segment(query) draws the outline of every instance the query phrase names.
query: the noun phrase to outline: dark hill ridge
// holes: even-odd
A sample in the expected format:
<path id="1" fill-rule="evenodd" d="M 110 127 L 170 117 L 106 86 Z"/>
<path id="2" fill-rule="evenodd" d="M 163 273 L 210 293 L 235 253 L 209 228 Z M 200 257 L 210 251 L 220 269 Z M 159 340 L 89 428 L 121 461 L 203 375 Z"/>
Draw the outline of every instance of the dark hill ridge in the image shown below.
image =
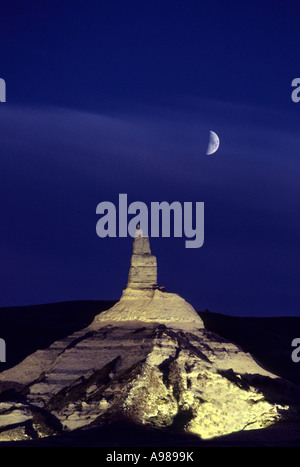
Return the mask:
<path id="1" fill-rule="evenodd" d="M 7 363 L 0 363 L 0 371 L 10 368 L 38 349 L 48 347 L 51 343 L 87 326 L 99 312 L 106 310 L 113 306 L 118 301 L 88 300 L 69 301 L 38 305 L 0 308 L 0 336 L 6 341 L 7 353 Z M 246 351 L 251 353 L 264 368 L 295 383 L 300 385 L 300 364 L 294 363 L 291 358 L 292 349 L 291 342 L 296 337 L 300 337 L 300 317 L 249 318 L 235 317 L 205 311 L 199 313 L 207 329 L 216 333 L 240 346 Z"/>

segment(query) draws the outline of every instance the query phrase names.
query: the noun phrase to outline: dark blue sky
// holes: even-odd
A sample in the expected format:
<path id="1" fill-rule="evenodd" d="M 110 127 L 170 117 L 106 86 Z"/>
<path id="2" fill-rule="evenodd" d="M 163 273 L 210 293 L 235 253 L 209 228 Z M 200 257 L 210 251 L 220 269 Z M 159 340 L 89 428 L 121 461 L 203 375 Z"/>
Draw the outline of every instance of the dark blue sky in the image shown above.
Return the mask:
<path id="1" fill-rule="evenodd" d="M 1 3 L 0 52 L 0 77 L 6 80 L 8 102 L 0 104 L 1 157 L 0 306 L 24 305 L 76 299 L 118 299 L 127 281 L 133 239 L 100 239 L 96 234 L 96 205 L 102 201 L 117 202 L 119 193 L 127 193 L 130 201 L 205 201 L 205 243 L 200 249 L 185 249 L 183 239 L 151 239 L 152 252 L 157 256 L 159 281 L 168 291 L 179 293 L 197 309 L 243 316 L 276 316 L 299 315 L 299 247 L 300 105 L 291 100 L 291 81 L 300 75 L 299 27 L 300 3 L 291 1 L 199 1 L 195 0 L 109 1 L 10 1 Z M 205 156 L 210 128 L 219 135 L 221 143 L 217 153 L 212 157 Z"/>

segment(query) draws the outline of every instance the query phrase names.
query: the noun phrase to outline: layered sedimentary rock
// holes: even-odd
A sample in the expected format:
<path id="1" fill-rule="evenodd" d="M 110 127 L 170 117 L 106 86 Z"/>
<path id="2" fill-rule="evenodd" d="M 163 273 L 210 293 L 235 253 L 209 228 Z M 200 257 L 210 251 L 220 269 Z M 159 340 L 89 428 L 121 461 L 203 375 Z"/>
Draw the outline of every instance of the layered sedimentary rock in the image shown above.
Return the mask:
<path id="1" fill-rule="evenodd" d="M 119 301 L 114 307 L 100 314 L 95 318 L 94 325 L 96 327 L 103 323 L 114 323 L 137 322 L 166 324 L 181 328 L 203 328 L 203 322 L 193 307 L 177 294 L 165 292 L 163 287 L 157 285 L 157 264 L 156 257 L 151 254 L 149 238 L 138 234 L 134 239 L 133 244 L 133 252 L 131 260 L 128 283 Z"/>
<path id="2" fill-rule="evenodd" d="M 152 289 L 157 287 L 157 264 L 156 257 L 151 254 L 150 246 L 148 237 L 144 237 L 138 234 L 134 239 L 133 246 L 133 252 L 131 260 L 131 264 L 127 286 L 128 288 L 144 290 L 147 289 Z"/>
<path id="3" fill-rule="evenodd" d="M 206 330 L 202 321 L 191 305 L 178 295 L 163 291 L 157 285 L 156 259 L 151 254 L 148 238 L 139 236 L 134 239 L 133 254 L 128 283 L 118 303 L 108 310 L 97 315 L 89 326 L 29 356 L 18 365 L 0 374 L 0 440 L 50 436 L 56 433 L 110 423 L 123 417 L 137 424 L 192 433 L 205 439 L 241 430 L 264 427 L 282 419 L 289 411 L 289 404 L 300 394 L 288 384 L 262 368 L 248 353 L 217 335 Z"/>
<path id="4" fill-rule="evenodd" d="M 106 324 L 133 322 L 150 323 L 158 323 L 165 324 L 182 329 L 187 327 L 192 328 L 203 328 L 203 322 L 192 306 L 177 294 L 171 293 L 163 292 L 158 289 L 139 290 L 126 288 L 123 293 L 119 302 L 110 309 L 99 314 L 95 319 L 94 326 L 99 326 L 101 323 Z"/>
<path id="5" fill-rule="evenodd" d="M 93 331 L 89 329 L 53 344 L 49 349 L 28 357 L 19 365 L 1 375 L 2 390 L 10 380 L 14 380 L 14 386 L 20 399 L 16 402 L 0 401 L 0 440 L 19 439 L 28 424 L 35 432 L 35 436 L 48 436 L 55 433 L 106 424 L 119 419 L 125 419 L 137 424 L 165 429 L 169 428 L 195 434 L 206 439 L 245 429 L 263 428 L 283 418 L 288 411 L 288 403 L 294 396 L 289 386 L 258 365 L 251 356 L 233 344 L 204 329 L 184 331 L 157 324 L 142 326 L 134 322 L 119 326 L 108 325 Z M 37 359 L 44 370 L 32 366 Z M 11 428 L 11 424 L 18 429 L 15 433 Z M 43 416 L 43 425 L 38 423 Z"/>

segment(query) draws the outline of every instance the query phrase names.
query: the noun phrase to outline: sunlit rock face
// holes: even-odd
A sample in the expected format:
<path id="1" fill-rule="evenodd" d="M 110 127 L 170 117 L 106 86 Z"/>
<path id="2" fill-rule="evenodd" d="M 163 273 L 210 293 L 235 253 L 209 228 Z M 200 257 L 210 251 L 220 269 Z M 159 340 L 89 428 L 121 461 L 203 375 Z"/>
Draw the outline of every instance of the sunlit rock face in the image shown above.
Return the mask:
<path id="1" fill-rule="evenodd" d="M 128 328 L 136 344 L 145 345 L 145 353 L 137 358 L 137 352 L 131 352 L 129 340 L 123 342 L 124 354 L 109 362 L 100 372 L 70 388 L 67 393 L 67 400 L 64 392 L 50 399 L 48 406 L 69 429 L 74 429 L 96 420 L 103 423 L 123 417 L 139 424 L 160 428 L 170 427 L 198 435 L 202 438 L 206 439 L 245 429 L 262 428 L 279 420 L 286 408 L 278 404 L 269 402 L 268 398 L 276 396 L 276 390 L 273 394 L 261 392 L 257 379 L 261 378 L 261 383 L 273 377 L 256 365 L 249 355 L 243 354 L 238 348 L 214 337 L 202 330 L 194 334 L 159 326 L 151 329 L 147 328 Z M 135 353 L 136 361 L 127 368 L 128 357 L 125 352 L 126 347 L 129 351 L 131 360 Z M 83 391 L 85 403 L 83 407 L 78 400 L 78 391 Z M 110 332 L 112 337 L 124 331 L 113 327 Z M 250 373 L 244 373 L 246 366 Z"/>
<path id="2" fill-rule="evenodd" d="M 19 430 L 15 434 L 18 440 L 22 434 L 21 428 L 31 423 L 38 436 L 48 436 L 54 433 L 105 424 L 124 419 L 140 425 L 176 430 L 196 434 L 204 440 L 236 431 L 265 427 L 281 419 L 288 410 L 287 386 L 273 375 L 262 369 L 249 354 L 244 353 L 241 349 L 202 328 L 184 331 L 162 325 L 139 326 L 136 322 L 120 326 L 107 325 L 92 332 L 89 328 L 54 344 L 47 350 L 38 352 L 24 360 L 21 364 L 1 375 L 2 383 L 13 380 L 19 394 L 27 399 L 20 404 L 7 401 L 0 403 L 0 440 L 12 435 L 10 422 L 15 414 L 14 423 Z M 35 358 L 39 360 L 44 371 L 33 369 Z M 40 427 L 36 414 L 38 410 L 42 410 L 43 422 Z"/>
<path id="3" fill-rule="evenodd" d="M 136 289 L 126 288 L 119 302 L 109 310 L 103 312 L 96 317 L 92 327 L 97 327 L 102 323 L 111 324 L 124 322 L 161 323 L 180 328 L 201 328 L 204 326 L 202 320 L 190 304 L 186 302 L 183 298 L 176 294 L 163 292 L 158 289 L 140 290 Z"/>
<path id="4" fill-rule="evenodd" d="M 140 322 L 149 323 L 167 324 L 181 328 L 191 327 L 202 328 L 203 324 L 202 320 L 190 304 L 177 294 L 165 292 L 163 287 L 157 286 L 157 264 L 156 257 L 151 254 L 149 239 L 141 234 L 137 234 L 133 242 L 133 251 L 127 287 L 124 291 L 119 302 L 112 308 L 98 315 L 95 320 L 94 327 L 98 326 L 102 323 Z"/>
<path id="5" fill-rule="evenodd" d="M 157 264 L 156 257 L 151 254 L 150 246 L 148 237 L 143 237 L 142 235 L 138 235 L 134 238 L 133 247 L 133 252 L 131 260 L 131 265 L 129 273 L 128 283 L 127 287 L 129 288 L 145 290 L 157 287 Z"/>
<path id="6" fill-rule="evenodd" d="M 264 427 L 281 419 L 288 413 L 290 402 L 295 396 L 289 384 L 260 367 L 248 353 L 217 335 L 206 330 L 202 321 L 191 305 L 178 295 L 166 292 L 157 286 L 156 258 L 151 255 L 149 239 L 139 235 L 134 239 L 133 256 L 130 269 L 128 284 L 119 302 L 112 308 L 96 316 L 90 326 L 54 343 L 48 348 L 35 352 L 18 365 L 0 374 L 0 440 L 26 439 L 49 436 L 71 430 L 105 424 L 125 419 L 137 424 L 195 434 L 202 438 L 207 439 L 237 431 Z"/>

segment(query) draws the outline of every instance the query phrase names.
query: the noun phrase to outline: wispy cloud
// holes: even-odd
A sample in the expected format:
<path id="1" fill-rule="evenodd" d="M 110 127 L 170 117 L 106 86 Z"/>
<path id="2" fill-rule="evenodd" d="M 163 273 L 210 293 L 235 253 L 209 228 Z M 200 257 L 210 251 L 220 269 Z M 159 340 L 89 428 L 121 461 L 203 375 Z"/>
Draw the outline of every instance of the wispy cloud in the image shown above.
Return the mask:
<path id="1" fill-rule="evenodd" d="M 249 271 L 261 267 L 259 255 L 264 255 L 268 264 L 258 274 L 265 275 L 270 268 L 279 279 L 282 265 L 292 274 L 296 267 L 295 238 L 299 236 L 298 207 L 299 187 L 298 183 L 300 135 L 281 123 L 285 116 L 276 116 L 275 124 L 270 111 L 214 101 L 186 99 L 174 104 L 172 108 L 154 107 L 104 114 L 59 108 L 32 108 L 5 106 L 0 109 L 1 156 L 0 160 L 2 212 L 1 248 L 4 271 L 11 271 L 3 282 L 9 288 L 18 263 L 20 282 L 31 257 L 32 284 L 48 260 L 52 265 L 51 271 L 44 269 L 45 276 L 56 288 L 55 269 L 70 275 L 70 261 L 79 268 L 87 267 L 87 260 L 81 252 L 91 240 L 95 241 L 96 205 L 103 200 L 116 201 L 119 193 L 128 192 L 129 201 L 205 201 L 205 244 L 201 252 L 201 260 L 209 278 L 216 264 L 211 259 L 217 255 L 218 268 L 225 273 L 241 267 L 238 259 L 243 258 L 242 270 L 246 280 Z M 205 156 L 210 128 L 219 134 L 221 143 L 219 151 L 213 156 Z M 194 256 L 189 258 L 191 270 L 197 268 L 200 252 L 194 252 Z M 11 268 L 12 251 L 18 252 Z M 34 287 L 27 295 L 37 296 Z M 107 266 L 104 262 L 101 266 L 103 274 Z M 98 243 L 97 248 L 104 248 L 104 242 Z M 170 272 L 174 267 L 173 260 L 170 260 Z"/>

